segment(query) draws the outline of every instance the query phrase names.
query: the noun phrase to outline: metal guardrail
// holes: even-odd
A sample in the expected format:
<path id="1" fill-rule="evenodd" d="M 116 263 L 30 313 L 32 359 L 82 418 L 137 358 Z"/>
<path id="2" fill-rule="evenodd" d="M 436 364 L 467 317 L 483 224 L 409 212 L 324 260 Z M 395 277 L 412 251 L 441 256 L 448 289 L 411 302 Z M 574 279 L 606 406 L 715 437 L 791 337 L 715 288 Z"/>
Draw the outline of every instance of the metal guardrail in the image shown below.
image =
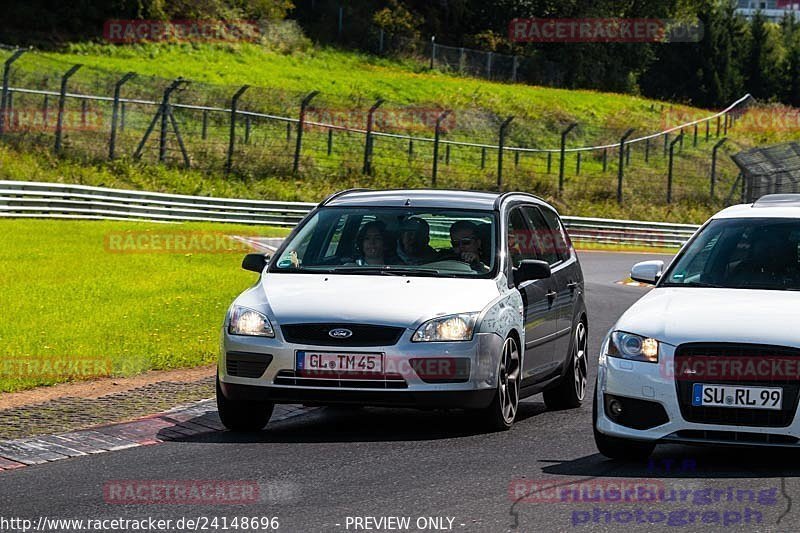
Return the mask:
<path id="1" fill-rule="evenodd" d="M 293 227 L 318 204 L 303 202 L 284 202 L 181 195 L 44 182 L 0 181 L 0 218 L 98 219 L 167 222 L 195 221 Z M 572 239 L 585 242 L 650 246 L 678 247 L 688 240 L 698 227 L 693 225 L 565 216 L 563 220 Z"/>

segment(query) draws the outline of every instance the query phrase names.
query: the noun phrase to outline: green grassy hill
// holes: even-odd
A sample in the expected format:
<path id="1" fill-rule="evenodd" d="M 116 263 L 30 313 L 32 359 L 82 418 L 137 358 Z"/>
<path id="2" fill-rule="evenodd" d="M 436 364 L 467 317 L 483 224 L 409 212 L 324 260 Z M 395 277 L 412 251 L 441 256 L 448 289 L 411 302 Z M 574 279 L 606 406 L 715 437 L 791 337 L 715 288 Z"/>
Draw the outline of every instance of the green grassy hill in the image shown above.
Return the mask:
<path id="1" fill-rule="evenodd" d="M 128 46 L 73 44 L 60 53 L 30 53 L 18 61 L 12 85 L 56 89 L 60 74 L 76 62 L 85 65 L 70 81 L 70 91 L 110 95 L 115 80 L 130 70 L 140 75 L 123 88 L 126 96 L 158 100 L 168 81 L 180 76 L 192 81 L 173 101 L 227 107 L 234 91 L 243 83 L 254 86 L 244 95 L 240 108 L 296 118 L 301 98 L 311 90 L 320 90 L 309 115 L 364 128 L 365 110 L 378 98 L 385 99 L 379 128 L 405 135 L 432 137 L 430 117 L 446 107 L 454 112 L 444 139 L 496 145 L 499 125 L 507 116 L 514 116 L 506 146 L 557 148 L 562 130 L 573 121 L 579 125 L 567 138 L 570 147 L 613 143 L 630 127 L 638 137 L 675 125 L 676 117 L 691 119 L 711 115 L 713 111 L 657 102 L 634 96 L 498 83 L 428 70 L 422 61 L 396 60 L 304 45 L 278 51 L 250 44 L 200 45 L 149 44 Z M 171 138 L 167 167 L 155 165 L 157 138 L 152 137 L 139 164 L 130 158 L 155 110 L 133 105 L 128 107 L 127 129 L 120 133 L 119 161 L 106 163 L 108 107 L 101 109 L 105 122 L 100 130 L 68 132 L 65 158 L 51 156 L 52 132 L 7 136 L 10 146 L 0 149 L 0 179 L 36 179 L 184 193 L 312 201 L 343 187 L 429 187 L 432 163 L 431 144 L 382 137 L 375 140 L 374 176 L 363 176 L 363 136 L 312 128 L 305 133 L 300 174 L 291 173 L 294 131 L 282 122 L 252 119 L 252 137 L 245 135 L 241 118 L 233 175 L 222 176 L 228 132 L 228 115 L 209 113 L 203 128 L 200 112 L 176 111 L 194 168 L 182 170 L 176 142 Z M 557 198 L 558 154 L 530 153 L 505 155 L 503 188 L 529 190 L 553 200 L 567 214 L 699 222 L 723 203 L 737 173 L 727 154 L 755 144 L 779 140 L 787 133 L 768 131 L 731 131 L 718 166 L 717 197 L 709 197 L 708 177 L 714 125 L 708 143 L 701 128 L 696 148 L 689 130 L 675 160 L 675 205 L 665 205 L 666 159 L 661 138 L 647 147 L 634 145 L 626 172 L 624 206 L 615 203 L 617 154 L 612 150 L 568 155 L 565 164 L 565 193 Z M 496 188 L 497 151 L 457 146 L 441 150 L 437 186 L 480 189 Z M 39 95 L 17 95 L 17 107 L 40 108 L 43 104 Z M 426 115 L 428 123 L 422 125 L 418 115 Z M 75 111 L 78 101 L 67 100 Z"/>

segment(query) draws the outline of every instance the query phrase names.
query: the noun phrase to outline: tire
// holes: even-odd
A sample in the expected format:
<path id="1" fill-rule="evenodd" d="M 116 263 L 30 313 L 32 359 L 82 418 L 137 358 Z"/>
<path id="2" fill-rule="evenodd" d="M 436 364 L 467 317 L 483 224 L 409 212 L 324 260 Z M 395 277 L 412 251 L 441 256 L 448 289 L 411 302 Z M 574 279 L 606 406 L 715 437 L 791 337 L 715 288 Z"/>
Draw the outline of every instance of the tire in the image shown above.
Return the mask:
<path id="1" fill-rule="evenodd" d="M 655 447 L 655 443 L 639 441 L 609 436 L 602 433 L 597 430 L 597 418 L 598 414 L 597 397 L 597 390 L 595 389 L 593 404 L 593 428 L 594 438 L 598 451 L 603 455 L 609 458 L 613 459 L 630 461 L 647 459 L 652 453 Z"/>
<path id="2" fill-rule="evenodd" d="M 544 391 L 543 396 L 546 406 L 552 410 L 572 409 L 580 407 L 585 397 L 587 386 L 588 365 L 587 352 L 587 328 L 584 321 L 580 320 L 575 327 L 570 356 L 570 368 L 559 384 L 555 388 Z"/>
<path id="3" fill-rule="evenodd" d="M 269 402 L 262 402 L 231 400 L 225 397 L 221 389 L 218 376 L 216 382 L 216 398 L 219 415 L 223 424 L 228 430 L 238 432 L 257 432 L 262 430 L 268 423 L 272 415 L 274 408 L 274 404 Z"/>
<path id="4" fill-rule="evenodd" d="M 505 341 L 503 346 L 498 376 L 498 386 L 491 404 L 480 412 L 483 427 L 491 431 L 506 431 L 512 427 L 517 413 L 519 402 L 519 388 L 521 373 L 521 366 L 518 342 L 512 337 L 508 337 Z"/>

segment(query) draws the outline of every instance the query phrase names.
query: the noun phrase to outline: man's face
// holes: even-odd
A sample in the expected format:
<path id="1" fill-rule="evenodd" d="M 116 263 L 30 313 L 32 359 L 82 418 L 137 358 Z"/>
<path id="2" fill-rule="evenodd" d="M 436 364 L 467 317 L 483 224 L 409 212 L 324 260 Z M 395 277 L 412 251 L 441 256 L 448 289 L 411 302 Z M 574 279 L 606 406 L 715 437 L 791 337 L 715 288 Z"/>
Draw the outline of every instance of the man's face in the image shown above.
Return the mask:
<path id="1" fill-rule="evenodd" d="M 400 235 L 400 242 L 403 250 L 407 252 L 411 252 L 415 251 L 418 247 L 417 240 L 417 234 L 416 230 L 404 230 Z"/>
<path id="2" fill-rule="evenodd" d="M 459 254 L 468 253 L 478 253 L 480 250 L 480 241 L 472 230 L 467 228 L 451 231 L 451 244 L 455 252 Z"/>

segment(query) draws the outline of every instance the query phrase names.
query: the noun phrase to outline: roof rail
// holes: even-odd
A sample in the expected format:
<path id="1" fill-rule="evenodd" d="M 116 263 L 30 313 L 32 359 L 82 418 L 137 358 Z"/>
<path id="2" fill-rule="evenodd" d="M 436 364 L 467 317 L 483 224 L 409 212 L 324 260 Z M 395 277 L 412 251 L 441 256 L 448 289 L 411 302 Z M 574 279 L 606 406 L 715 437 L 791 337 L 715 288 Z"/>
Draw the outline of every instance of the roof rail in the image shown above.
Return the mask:
<path id="1" fill-rule="evenodd" d="M 493 208 L 497 211 L 500 207 L 500 206 L 505 199 L 510 196 L 514 196 L 518 195 L 527 196 L 546 203 L 544 199 L 538 196 L 525 192 L 510 191 L 500 194 L 495 200 Z"/>
<path id="2" fill-rule="evenodd" d="M 321 202 L 318 207 L 322 207 L 326 205 L 330 202 L 337 198 L 349 193 L 356 192 L 370 191 L 372 189 L 366 188 L 353 188 L 339 191 L 330 195 Z"/>
<path id="3" fill-rule="evenodd" d="M 787 206 L 795 207 L 800 205 L 800 194 L 794 193 L 781 193 L 777 194 L 770 194 L 762 196 L 753 203 L 753 207 Z"/>

